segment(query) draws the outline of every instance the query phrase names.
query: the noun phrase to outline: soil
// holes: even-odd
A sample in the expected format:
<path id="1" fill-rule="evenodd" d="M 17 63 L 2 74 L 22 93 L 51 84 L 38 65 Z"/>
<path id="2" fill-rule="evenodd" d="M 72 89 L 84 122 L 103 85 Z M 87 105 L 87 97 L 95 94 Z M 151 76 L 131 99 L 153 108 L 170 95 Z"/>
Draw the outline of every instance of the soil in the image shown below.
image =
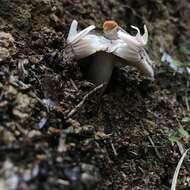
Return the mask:
<path id="1" fill-rule="evenodd" d="M 190 4 L 187 0 L 182 1 L 178 0 L 144 0 L 140 1 L 136 0 L 121 1 L 107 0 L 25 0 L 0 0 L 0 32 L 6 32 L 7 38 L 0 38 L 0 98 L 0 189 L 9 190 L 65 189 L 80 190 L 105 190 L 109 189 L 118 190 L 170 190 L 173 175 L 181 154 L 177 145 L 169 140 L 169 135 L 183 127 L 186 132 L 190 131 L 189 122 L 182 122 L 184 118 L 189 117 L 190 112 L 188 107 L 190 102 L 189 75 L 175 73 L 160 62 L 160 47 L 168 51 L 172 56 L 185 62 L 190 60 L 189 56 L 180 51 L 181 45 L 187 42 L 190 36 L 189 30 Z M 78 20 L 80 29 L 94 23 L 100 31 L 104 20 L 115 20 L 125 29 L 129 29 L 131 24 L 138 26 L 143 30 L 143 24 L 147 25 L 150 34 L 148 46 L 149 54 L 154 63 L 155 77 L 154 81 L 149 80 L 133 68 L 129 67 L 114 70 L 111 81 L 103 94 L 98 90 L 94 90 L 94 85 L 86 81 L 79 65 L 72 56 L 64 51 L 65 42 L 72 19 Z M 190 189 L 190 171 L 188 171 L 189 160 L 187 159 L 180 171 L 177 182 L 177 190 Z M 181 144 L 187 149 L 190 145 L 189 138 L 179 137 Z M 84 99 L 78 110 L 74 108 Z"/>

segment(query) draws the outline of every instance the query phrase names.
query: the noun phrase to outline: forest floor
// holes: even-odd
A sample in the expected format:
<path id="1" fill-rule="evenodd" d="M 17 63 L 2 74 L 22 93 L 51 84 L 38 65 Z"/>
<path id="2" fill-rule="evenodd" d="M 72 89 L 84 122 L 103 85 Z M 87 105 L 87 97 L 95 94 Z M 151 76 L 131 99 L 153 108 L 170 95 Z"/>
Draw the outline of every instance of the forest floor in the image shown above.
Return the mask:
<path id="1" fill-rule="evenodd" d="M 130 0 L 126 1 L 102 0 L 0 0 L 0 31 L 6 32 L 6 38 L 0 35 L 0 183 L 0 189 L 9 190 L 35 190 L 39 189 L 52 190 L 64 189 L 81 190 L 112 190 L 170 190 L 175 169 L 182 154 L 190 145 L 188 133 L 190 129 L 190 90 L 189 86 L 190 76 L 187 71 L 182 73 L 161 62 L 160 48 L 169 53 L 173 59 L 181 63 L 188 63 L 190 59 L 190 30 L 190 5 L 188 1 L 173 0 L 169 1 L 161 0 Z M 131 24 L 142 28 L 143 24 L 147 25 L 150 35 L 147 49 L 151 58 L 154 62 L 155 80 L 151 81 L 140 74 L 133 68 L 115 69 L 110 84 L 103 95 L 97 90 L 93 92 L 94 86 L 85 80 L 77 62 L 67 55 L 62 53 L 70 25 L 73 19 L 77 20 L 81 29 L 91 24 L 95 24 L 100 31 L 104 21 L 112 19 L 118 22 L 124 29 L 128 29 Z M 190 189 L 190 164 L 187 157 L 180 171 L 177 182 L 177 190 Z M 80 109 L 75 108 L 82 101 Z M 75 109 L 74 114 L 71 113 Z"/>

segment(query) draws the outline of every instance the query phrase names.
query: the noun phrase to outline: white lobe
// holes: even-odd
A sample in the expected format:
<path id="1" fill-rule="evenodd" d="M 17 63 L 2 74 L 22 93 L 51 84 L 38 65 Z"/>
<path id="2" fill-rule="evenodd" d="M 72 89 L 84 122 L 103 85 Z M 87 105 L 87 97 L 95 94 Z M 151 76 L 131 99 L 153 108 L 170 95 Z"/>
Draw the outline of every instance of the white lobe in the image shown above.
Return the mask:
<path id="1" fill-rule="evenodd" d="M 148 31 L 145 25 L 144 26 L 144 34 L 142 35 L 141 36 L 139 28 L 134 26 L 130 26 L 134 29 L 137 30 L 137 34 L 134 36 L 133 36 L 126 32 L 122 30 L 119 30 L 118 33 L 118 40 L 115 40 L 114 44 L 111 46 L 114 46 L 109 48 L 112 49 L 114 54 L 121 58 L 125 59 L 125 60 L 130 62 L 129 64 L 135 67 L 140 71 L 145 74 L 151 77 L 152 78 L 154 77 L 154 73 L 153 69 L 151 65 L 151 61 L 149 57 L 144 48 L 144 47 L 147 43 L 148 39 Z"/>
<path id="2" fill-rule="evenodd" d="M 92 25 L 79 32 L 77 32 L 77 30 L 78 22 L 75 20 L 74 19 L 71 25 L 67 39 L 67 43 L 73 44 L 77 42 L 79 40 L 85 36 L 91 31 L 94 29 L 96 28 L 94 27 L 96 26 Z"/>
<path id="3" fill-rule="evenodd" d="M 67 38 L 67 42 L 70 43 L 71 43 L 71 40 L 77 35 L 77 31 L 78 23 L 76 20 L 73 20 L 70 27 L 69 33 Z"/>
<path id="4" fill-rule="evenodd" d="M 148 30 L 145 24 L 144 27 L 144 32 L 143 37 L 145 44 L 146 45 L 148 41 Z"/>
<path id="5" fill-rule="evenodd" d="M 140 31 L 138 27 L 132 26 L 131 27 L 136 30 L 137 30 L 137 32 L 136 36 L 133 36 L 126 32 L 124 32 L 120 30 L 118 32 L 118 37 L 122 39 L 127 43 L 130 43 L 138 47 L 142 47 L 146 45 L 148 41 L 148 31 L 146 25 L 144 25 L 144 34 L 142 35 L 141 36 Z"/>
<path id="6" fill-rule="evenodd" d="M 88 56 L 97 52 L 98 51 L 106 51 L 107 47 L 107 42 L 100 36 L 93 34 L 89 33 L 96 28 L 95 27 L 94 25 L 89 26 L 83 30 L 79 32 L 77 30 L 78 22 L 75 20 L 74 19 L 71 25 L 67 39 L 67 43 L 71 46 L 76 59 L 80 59 Z"/>
<path id="7" fill-rule="evenodd" d="M 76 43 L 73 45 L 73 49 L 77 59 L 80 59 L 86 57 L 99 51 L 106 51 L 107 47 L 107 45 L 103 38 L 100 37 L 96 35 L 90 34 L 91 35 L 87 35 L 81 39 Z"/>
<path id="8" fill-rule="evenodd" d="M 77 34 L 75 36 L 71 41 L 70 43 L 75 43 L 76 42 L 87 35 L 88 33 L 94 29 L 95 29 L 95 26 L 93 25 L 90 26 L 81 31 Z"/>

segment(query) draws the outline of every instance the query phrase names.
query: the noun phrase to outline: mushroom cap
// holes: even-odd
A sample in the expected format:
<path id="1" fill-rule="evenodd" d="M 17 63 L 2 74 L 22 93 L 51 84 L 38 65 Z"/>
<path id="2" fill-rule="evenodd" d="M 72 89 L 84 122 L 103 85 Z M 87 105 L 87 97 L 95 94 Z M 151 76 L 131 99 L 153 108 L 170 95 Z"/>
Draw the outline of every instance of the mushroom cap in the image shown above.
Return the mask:
<path id="1" fill-rule="evenodd" d="M 145 25 L 144 27 L 144 33 L 142 36 L 138 27 L 130 26 L 138 32 L 135 36 L 131 35 L 123 29 L 114 21 L 108 20 L 103 23 L 103 29 L 104 35 L 99 35 L 95 33 L 90 32 L 95 29 L 94 25 L 89 26 L 78 33 L 77 29 L 78 23 L 75 19 L 71 25 L 69 33 L 67 40 L 67 43 L 71 46 L 76 59 L 80 59 L 96 53 L 102 51 L 108 53 L 113 54 L 127 61 L 126 63 L 131 61 L 131 65 L 137 68 L 138 70 L 152 78 L 154 77 L 154 72 L 152 66 L 152 62 L 144 48 L 148 41 L 148 31 Z"/>
<path id="2" fill-rule="evenodd" d="M 108 20 L 104 22 L 103 25 L 103 31 L 106 32 L 107 32 L 117 27 L 118 27 L 118 26 L 117 22 L 110 20 Z"/>

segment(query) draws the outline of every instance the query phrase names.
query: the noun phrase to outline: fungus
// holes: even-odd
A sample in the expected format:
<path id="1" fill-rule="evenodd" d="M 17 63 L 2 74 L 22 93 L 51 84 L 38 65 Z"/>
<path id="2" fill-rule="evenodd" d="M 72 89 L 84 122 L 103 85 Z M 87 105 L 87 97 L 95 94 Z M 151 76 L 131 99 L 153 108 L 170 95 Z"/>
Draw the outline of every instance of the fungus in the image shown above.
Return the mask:
<path id="1" fill-rule="evenodd" d="M 137 68 L 142 73 L 147 75 L 152 78 L 154 77 L 154 73 L 151 65 L 151 61 L 149 57 L 144 48 L 147 43 L 148 39 L 148 32 L 146 26 L 144 26 L 145 33 L 141 36 L 139 29 L 134 26 L 131 27 L 137 30 L 136 36 L 132 36 L 124 30 L 114 21 L 105 21 L 103 25 L 103 34 L 101 35 L 92 32 L 96 26 L 92 25 L 79 32 L 77 30 L 78 23 L 75 19 L 71 25 L 68 36 L 67 41 L 68 46 L 72 49 L 74 55 L 77 60 L 87 57 L 91 55 L 92 61 L 88 64 L 87 79 L 91 82 L 97 85 L 104 83 L 108 83 L 111 77 L 114 66 L 118 66 L 121 61 L 125 64 L 131 65 Z"/>

